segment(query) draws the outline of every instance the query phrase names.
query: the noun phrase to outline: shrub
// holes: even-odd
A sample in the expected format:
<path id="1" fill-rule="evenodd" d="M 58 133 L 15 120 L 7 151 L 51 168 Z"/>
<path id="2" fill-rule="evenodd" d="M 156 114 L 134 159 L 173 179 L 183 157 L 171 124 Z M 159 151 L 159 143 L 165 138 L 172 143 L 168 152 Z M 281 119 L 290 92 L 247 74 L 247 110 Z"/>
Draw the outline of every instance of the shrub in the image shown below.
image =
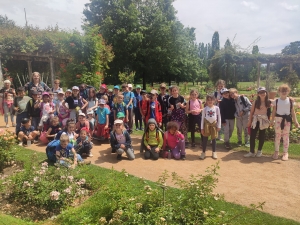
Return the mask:
<path id="1" fill-rule="evenodd" d="M 8 163 L 15 159 L 15 155 L 12 150 L 13 145 L 16 143 L 15 138 L 16 137 L 13 132 L 8 131 L 4 131 L 0 129 L 0 172 L 2 171 L 6 163 Z"/>

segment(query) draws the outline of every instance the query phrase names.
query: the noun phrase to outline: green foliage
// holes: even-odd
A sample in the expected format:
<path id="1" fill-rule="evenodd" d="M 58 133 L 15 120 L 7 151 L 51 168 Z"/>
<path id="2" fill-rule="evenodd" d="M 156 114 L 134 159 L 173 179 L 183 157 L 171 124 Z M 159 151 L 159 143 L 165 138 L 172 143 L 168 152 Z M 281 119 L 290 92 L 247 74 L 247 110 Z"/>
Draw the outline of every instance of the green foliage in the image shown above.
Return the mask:
<path id="1" fill-rule="evenodd" d="M 119 76 L 118 74 L 119 79 L 123 85 L 123 83 L 129 84 L 129 83 L 133 84 L 134 83 L 135 73 L 133 70 L 131 73 L 130 71 L 129 75 L 127 72 L 122 72 L 124 73 L 119 72 Z"/>
<path id="2" fill-rule="evenodd" d="M 15 160 L 15 155 L 13 151 L 12 151 L 13 146 L 16 142 L 15 140 L 15 136 L 12 132 L 8 131 L 5 131 L 1 130 L 0 133 L 0 172 L 2 172 L 2 171 L 5 166 L 5 164 L 9 164 L 11 161 Z"/>
<path id="3" fill-rule="evenodd" d="M 273 71 L 272 73 L 266 75 L 265 84 L 266 89 L 268 92 L 273 91 L 275 91 L 276 88 L 275 88 L 277 81 L 278 83 L 278 78 L 277 73 L 276 75 Z"/>
<path id="4" fill-rule="evenodd" d="M 296 72 L 294 71 L 289 71 L 287 74 L 286 79 L 285 77 L 285 82 L 287 82 L 291 88 L 292 89 L 297 88 L 299 83 L 299 78 Z"/>
<path id="5" fill-rule="evenodd" d="M 55 213 L 59 213 L 61 209 L 71 205 L 75 199 L 88 194 L 86 180 L 81 176 L 84 174 L 80 174 L 75 170 L 71 170 L 64 167 L 48 167 L 48 163 L 44 162 L 40 164 L 38 163 L 36 155 L 33 155 L 29 164 L 25 168 L 6 180 L 7 186 L 5 190 L 11 199 L 25 205 L 28 205 L 47 210 L 50 214 Z"/>

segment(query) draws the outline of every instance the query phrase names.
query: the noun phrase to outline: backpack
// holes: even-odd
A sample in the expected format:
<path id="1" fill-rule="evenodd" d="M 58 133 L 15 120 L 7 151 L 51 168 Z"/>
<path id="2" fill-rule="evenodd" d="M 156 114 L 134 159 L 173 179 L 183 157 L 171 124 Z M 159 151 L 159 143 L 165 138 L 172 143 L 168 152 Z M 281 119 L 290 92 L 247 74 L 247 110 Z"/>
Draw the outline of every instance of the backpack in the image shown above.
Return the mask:
<path id="1" fill-rule="evenodd" d="M 159 132 L 160 132 L 157 128 L 156 130 L 156 140 L 159 141 Z M 146 140 L 148 141 L 149 139 L 149 131 L 147 131 L 145 132 L 146 136 Z"/>
<path id="2" fill-rule="evenodd" d="M 123 101 L 121 104 L 123 106 L 124 112 L 125 117 L 126 115 L 126 105 Z M 118 109 L 118 104 L 120 103 L 116 103 L 115 105 L 114 103 L 114 109 L 118 110 L 116 109 Z M 118 112 L 119 111 L 115 112 L 118 113 Z"/>
<path id="3" fill-rule="evenodd" d="M 287 115 L 291 117 L 291 122 L 292 120 L 292 116 L 291 115 L 293 107 L 293 104 L 290 98 L 289 97 L 290 107 L 290 113 L 291 114 Z M 275 106 L 276 110 L 276 114 L 277 112 L 278 99 L 276 99 L 276 108 Z M 292 129 L 292 121 L 291 124 L 290 129 Z"/>
<path id="4" fill-rule="evenodd" d="M 56 147 L 60 145 L 60 141 L 55 139 L 49 143 L 48 144 L 46 148 L 46 153 L 48 160 L 55 163 L 56 161 L 56 157 L 55 153 L 56 153 L 55 151 Z"/>
<path id="5" fill-rule="evenodd" d="M 247 103 L 246 102 L 244 96 L 241 95 L 240 97 L 242 102 L 245 107 L 247 107 Z"/>

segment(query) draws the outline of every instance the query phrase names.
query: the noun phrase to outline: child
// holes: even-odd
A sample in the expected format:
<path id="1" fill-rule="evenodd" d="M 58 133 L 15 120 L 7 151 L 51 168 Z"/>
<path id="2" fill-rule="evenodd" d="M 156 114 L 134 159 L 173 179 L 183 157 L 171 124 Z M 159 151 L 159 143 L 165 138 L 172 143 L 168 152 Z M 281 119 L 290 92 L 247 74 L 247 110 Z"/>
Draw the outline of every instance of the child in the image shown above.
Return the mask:
<path id="1" fill-rule="evenodd" d="M 139 105 L 140 107 L 140 101 L 142 101 L 141 88 L 141 86 L 139 85 L 136 86 L 136 91 L 134 93 L 134 103 L 133 105 L 134 109 L 135 121 L 136 131 L 140 130 L 144 130 L 142 128 L 142 114 L 141 116 Z"/>
<path id="2" fill-rule="evenodd" d="M 76 153 L 76 152 L 74 149 L 72 144 L 69 144 L 70 141 L 68 135 L 64 134 L 62 134 L 60 138 L 60 144 L 56 147 L 55 152 L 56 152 L 57 164 L 55 165 L 61 165 L 69 168 L 73 168 L 74 169 L 77 164 L 77 162 L 80 164 L 89 164 L 92 162 L 88 161 L 84 161 L 80 155 Z M 73 163 L 72 161 L 73 158 Z"/>
<path id="3" fill-rule="evenodd" d="M 217 159 L 216 146 L 216 139 L 218 131 L 220 131 L 221 127 L 221 116 L 219 107 L 214 105 L 215 99 L 216 98 L 212 95 L 207 95 L 206 98 L 206 106 L 202 111 L 201 132 L 203 136 L 202 151 L 201 156 L 200 154 L 200 159 L 205 159 L 206 155 L 206 149 L 209 135 L 210 137 L 211 135 L 212 145 L 212 157 L 213 159 Z"/>
<path id="4" fill-rule="evenodd" d="M 35 139 L 39 134 L 39 132 L 34 130 L 34 128 L 35 127 L 31 126 L 30 119 L 26 118 L 23 118 L 21 124 L 22 122 L 22 125 L 18 134 L 18 139 L 21 145 L 22 143 L 25 148 L 27 145 L 27 141 L 34 141 Z"/>
<path id="5" fill-rule="evenodd" d="M 23 118 L 28 118 L 27 105 L 28 102 L 31 98 L 27 96 L 25 96 L 25 88 L 23 87 L 19 87 L 17 90 L 17 94 L 18 96 L 14 98 L 14 110 L 15 110 L 17 114 L 16 123 L 16 134 L 18 135 L 19 130 L 20 132 L 21 122 Z"/>
<path id="6" fill-rule="evenodd" d="M 122 83 L 122 87 L 124 99 L 123 100 L 126 105 L 127 110 L 126 117 L 126 122 L 127 122 L 129 127 L 129 131 L 130 133 L 132 132 L 133 124 L 133 102 L 134 96 L 133 92 L 130 91 L 128 85 L 124 83 L 123 85 Z M 131 87 L 133 86 L 131 85 L 130 85 Z"/>
<path id="7" fill-rule="evenodd" d="M 109 111 L 110 109 L 108 98 L 108 96 L 106 95 L 104 95 L 101 97 L 102 101 L 103 99 L 105 103 L 104 107 L 108 109 Z"/>
<path id="8" fill-rule="evenodd" d="M 230 91 L 230 96 L 233 100 L 234 98 L 236 113 L 235 111 L 236 124 L 238 140 L 238 147 L 242 146 L 242 132 L 244 132 L 245 147 L 250 147 L 248 129 L 247 124 L 249 119 L 250 111 L 252 105 L 248 98 L 244 96 L 238 95 L 238 93 L 237 89 L 233 88 L 232 88 L 228 91 Z"/>
<path id="9" fill-rule="evenodd" d="M 4 87 L 0 90 L 1 96 L 2 94 L 3 99 L 1 102 L 0 108 L 2 112 L 3 114 L 4 112 L 4 119 L 6 124 L 6 128 L 8 128 L 9 127 L 8 122 L 8 117 L 10 114 L 11 121 L 13 128 L 15 125 L 14 120 L 13 105 L 14 97 L 16 96 L 15 89 L 11 88 L 11 81 L 9 80 L 5 80 L 4 83 Z"/>
<path id="10" fill-rule="evenodd" d="M 168 120 L 168 103 L 169 95 L 167 93 L 166 85 L 165 83 L 161 83 L 160 86 L 160 94 L 159 94 L 157 99 L 159 102 L 161 106 L 162 110 L 162 121 L 163 125 L 162 128 L 166 129 L 166 127 Z"/>
<path id="11" fill-rule="evenodd" d="M 185 137 L 186 142 L 187 142 L 188 144 L 186 122 L 185 124 L 186 118 L 185 109 L 186 107 L 184 97 L 179 95 L 179 88 L 176 86 L 172 86 L 171 92 L 172 96 L 170 97 L 168 102 L 170 107 L 169 109 L 171 112 L 171 119 L 169 120 L 177 122 L 178 124 L 179 129 L 181 132 Z"/>
<path id="12" fill-rule="evenodd" d="M 176 159 L 180 159 L 184 160 L 186 159 L 185 146 L 185 139 L 183 134 L 179 131 L 179 127 L 177 122 L 173 121 L 167 123 L 167 130 L 164 134 L 164 138 L 163 147 L 164 151 L 162 153 L 162 157 L 165 158 L 170 158 L 172 157 Z"/>
<path id="13" fill-rule="evenodd" d="M 106 92 L 107 88 L 106 84 L 101 84 L 100 89 L 99 87 L 99 92 L 96 93 L 96 97 L 99 99 L 103 98 L 102 97 L 102 96 L 107 95 Z"/>
<path id="14" fill-rule="evenodd" d="M 268 127 L 269 127 L 270 123 L 269 119 L 268 118 L 268 111 L 270 111 L 271 103 L 268 98 L 268 94 L 265 87 L 259 87 L 257 90 L 258 95 L 257 98 L 251 108 L 249 120 L 247 126 L 247 127 L 251 127 L 250 132 L 250 152 L 244 155 L 244 157 L 261 157 L 262 155 L 262 148 L 264 144 L 265 138 L 265 132 Z M 255 154 L 255 142 L 258 130 L 259 130 L 259 142 L 257 154 Z"/>
<path id="15" fill-rule="evenodd" d="M 97 131 L 96 136 L 103 140 L 109 135 L 106 134 L 109 134 L 109 117 L 110 111 L 105 107 L 105 100 L 101 99 L 100 99 L 99 103 L 99 107 L 97 108 L 96 115 L 97 113 L 96 120 L 96 126 L 95 124 Z"/>
<path id="16" fill-rule="evenodd" d="M 292 121 L 294 121 L 295 127 L 298 128 L 299 126 L 293 105 L 293 102 L 288 96 L 290 92 L 290 88 L 287 84 L 282 84 L 278 89 L 278 91 L 280 98 L 275 100 L 273 104 L 274 104 L 272 114 L 271 122 L 271 126 L 275 125 L 275 151 L 273 155 L 273 159 L 278 159 L 279 155 L 280 140 L 283 139 L 283 153 L 282 160 L 287 162 L 288 158 L 289 136 Z"/>
<path id="17" fill-rule="evenodd" d="M 234 129 L 235 117 L 236 108 L 235 107 L 235 102 L 231 97 L 230 99 L 229 91 L 227 88 L 223 88 L 222 90 L 221 88 L 222 99 L 219 105 L 221 116 L 222 125 L 224 128 L 224 136 L 225 148 L 227 149 L 231 149 L 230 140 L 231 137 Z"/>
<path id="18" fill-rule="evenodd" d="M 56 116 L 55 116 L 51 119 L 50 124 L 51 124 L 49 128 L 48 129 L 47 134 L 46 138 L 50 141 L 54 140 L 55 135 L 61 130 L 59 123 L 59 118 Z"/>
<path id="19" fill-rule="evenodd" d="M 68 104 L 66 102 L 65 105 L 66 107 L 63 106 L 64 98 L 65 93 L 63 91 L 59 91 L 57 94 L 57 98 L 56 110 L 58 115 L 59 121 L 62 126 L 66 126 L 66 121 L 69 119 L 70 113 L 69 109 L 65 109 L 68 108 Z"/>
<path id="20" fill-rule="evenodd" d="M 123 121 L 121 120 L 115 120 L 114 123 L 114 127 L 113 131 L 110 134 L 110 144 L 112 149 L 112 153 L 117 153 L 117 160 L 122 160 L 122 154 L 125 152 L 129 160 L 134 160 L 135 158 L 134 152 L 131 143 L 131 138 L 129 134 L 123 126 Z"/>
<path id="21" fill-rule="evenodd" d="M 74 145 L 74 143 L 75 143 L 78 136 L 79 135 L 75 133 L 76 126 L 75 121 L 76 120 L 70 119 L 69 118 L 66 124 L 66 126 L 64 130 L 60 132 L 58 134 L 60 133 L 61 135 L 63 134 L 67 134 L 69 138 L 71 144 Z"/>
<path id="22" fill-rule="evenodd" d="M 219 106 L 219 102 L 221 102 L 222 98 L 222 96 L 220 92 L 221 90 L 222 89 L 226 87 L 226 82 L 223 80 L 219 79 L 216 83 L 215 85 L 216 89 L 216 91 L 214 93 L 215 101 L 215 105 Z M 218 135 L 217 140 L 221 141 L 225 141 L 220 137 L 224 134 L 224 129 L 222 126 L 221 129 L 218 133 Z"/>
<path id="23" fill-rule="evenodd" d="M 88 99 L 87 97 L 88 104 L 87 109 L 88 107 L 87 111 L 92 111 L 92 112 L 96 111 L 96 110 L 98 106 L 98 98 L 96 98 L 96 92 L 94 88 L 90 88 L 89 90 Z"/>
<path id="24" fill-rule="evenodd" d="M 48 92 L 44 92 L 42 95 L 42 100 L 43 100 L 40 104 L 35 106 L 37 108 L 38 106 L 41 110 L 41 119 L 39 125 L 40 128 L 42 128 L 44 123 L 47 123 L 49 119 L 51 119 L 54 115 L 54 104 L 51 102 L 49 93 Z"/>
<path id="25" fill-rule="evenodd" d="M 201 100 L 197 99 L 198 97 L 198 92 L 195 90 L 191 90 L 190 94 L 190 98 L 187 105 L 186 110 L 187 115 L 188 113 L 189 123 L 189 129 L 191 132 L 192 147 L 195 147 L 195 125 L 197 124 L 199 128 L 200 131 L 201 129 L 201 119 L 202 104 Z M 202 139 L 202 135 L 200 134 L 201 135 L 201 139 Z"/>
<path id="26" fill-rule="evenodd" d="M 70 109 L 70 118 L 75 120 L 75 122 L 77 118 L 76 117 L 77 111 L 82 110 L 88 105 L 88 103 L 85 99 L 81 97 L 79 93 L 79 89 L 77 86 L 73 86 L 72 89 L 72 95 L 66 98 L 66 99 L 63 103 L 63 105 L 67 111 L 68 110 Z M 67 108 L 66 103 L 68 103 L 69 108 Z"/>
<path id="27" fill-rule="evenodd" d="M 89 118 L 87 118 L 89 122 L 90 132 L 92 132 L 94 130 L 95 126 L 94 112 L 92 111 L 88 111 L 87 113 L 87 117 Z"/>
<path id="28" fill-rule="evenodd" d="M 128 110 L 126 105 L 123 101 L 124 97 L 122 94 L 119 94 L 117 97 L 117 102 L 118 103 L 114 104 L 114 109 L 113 107 L 114 113 L 114 120 L 118 119 L 117 118 L 117 116 L 116 118 L 118 112 L 123 112 L 126 117 L 126 121 L 128 121 Z"/>
<path id="29" fill-rule="evenodd" d="M 75 144 L 74 148 L 79 155 L 80 153 L 81 157 L 83 154 L 89 155 L 87 156 L 91 157 L 94 155 L 91 152 L 92 146 L 93 148 L 92 142 L 89 141 L 89 136 L 88 138 L 89 130 L 85 127 L 83 127 L 80 131 L 80 135 L 76 142 L 76 146 Z"/>
<path id="30" fill-rule="evenodd" d="M 80 114 L 79 112 L 78 118 L 78 122 L 76 124 L 76 131 L 74 131 L 78 134 L 79 134 L 81 129 L 84 127 L 85 127 L 89 130 L 90 129 L 89 125 L 89 121 L 87 119 L 86 121 L 86 116 L 85 114 L 81 112 Z"/>
<path id="31" fill-rule="evenodd" d="M 65 99 L 70 96 L 72 96 L 72 90 L 71 89 L 67 89 L 65 93 Z"/>
<path id="32" fill-rule="evenodd" d="M 40 108 L 36 108 L 35 105 L 38 105 L 40 103 L 39 96 L 39 92 L 35 91 L 32 91 L 32 98 L 27 104 L 27 108 L 28 116 L 31 121 L 32 126 L 36 129 L 34 130 L 38 130 L 38 128 L 41 118 L 41 112 Z"/>
<path id="33" fill-rule="evenodd" d="M 144 156 L 145 159 L 150 159 L 152 156 L 153 160 L 157 160 L 159 157 L 159 153 L 163 145 L 163 138 L 161 133 L 158 129 L 157 131 L 157 123 L 154 118 L 150 118 L 148 121 L 148 122 L 144 136 L 144 144 L 146 148 L 146 150 Z"/>
<path id="34" fill-rule="evenodd" d="M 161 106 L 157 99 L 158 94 L 156 90 L 152 90 L 150 93 L 150 100 L 148 104 L 148 107 L 146 112 L 145 119 L 147 121 L 150 119 L 154 119 L 158 125 L 160 127 L 162 124 L 162 119 Z"/>
<path id="35" fill-rule="evenodd" d="M 141 105 L 139 106 L 140 112 L 141 113 L 144 124 L 145 129 L 146 127 L 147 122 L 146 120 L 146 116 L 147 110 L 149 106 L 148 107 L 149 103 L 149 100 L 147 94 L 145 90 L 143 90 L 141 91 L 142 99 L 139 103 Z"/>

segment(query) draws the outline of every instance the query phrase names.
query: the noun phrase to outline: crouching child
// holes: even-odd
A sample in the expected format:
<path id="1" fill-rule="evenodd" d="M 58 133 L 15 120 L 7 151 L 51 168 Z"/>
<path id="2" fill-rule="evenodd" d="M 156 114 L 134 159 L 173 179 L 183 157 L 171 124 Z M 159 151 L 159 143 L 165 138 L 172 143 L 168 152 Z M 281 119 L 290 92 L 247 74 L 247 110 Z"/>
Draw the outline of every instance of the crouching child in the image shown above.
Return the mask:
<path id="1" fill-rule="evenodd" d="M 80 130 L 80 135 L 78 139 L 77 137 L 76 143 L 74 147 L 75 151 L 82 156 L 84 154 L 89 155 L 87 156 L 92 157 L 93 156 L 91 152 L 92 147 L 93 147 L 92 143 L 89 139 L 88 135 L 89 131 L 88 128 L 84 127 Z"/>
<path id="2" fill-rule="evenodd" d="M 135 158 L 134 152 L 131 143 L 131 138 L 129 134 L 126 130 L 123 125 L 123 121 L 118 119 L 114 121 L 114 126 L 113 130 L 110 134 L 110 144 L 112 149 L 112 153 L 117 153 L 117 160 L 122 160 L 122 154 L 125 152 L 129 160 L 134 160 Z"/>
<path id="3" fill-rule="evenodd" d="M 27 145 L 27 143 L 34 141 L 37 136 L 39 135 L 39 131 L 36 131 L 34 127 L 30 125 L 32 124 L 31 123 L 30 119 L 26 118 L 23 118 L 21 122 L 22 125 L 21 126 L 20 130 L 18 134 L 18 139 L 21 145 L 22 143 L 25 148 Z"/>
<path id="4" fill-rule="evenodd" d="M 80 155 L 76 153 L 75 149 L 74 149 L 72 144 L 69 143 L 69 139 L 68 135 L 64 134 L 62 134 L 60 138 L 60 144 L 58 145 L 57 146 L 55 150 L 56 154 L 56 156 L 57 162 L 56 160 L 57 165 L 64 166 L 70 168 L 74 168 L 79 164 L 89 164 L 92 162 L 88 161 L 84 161 Z"/>

